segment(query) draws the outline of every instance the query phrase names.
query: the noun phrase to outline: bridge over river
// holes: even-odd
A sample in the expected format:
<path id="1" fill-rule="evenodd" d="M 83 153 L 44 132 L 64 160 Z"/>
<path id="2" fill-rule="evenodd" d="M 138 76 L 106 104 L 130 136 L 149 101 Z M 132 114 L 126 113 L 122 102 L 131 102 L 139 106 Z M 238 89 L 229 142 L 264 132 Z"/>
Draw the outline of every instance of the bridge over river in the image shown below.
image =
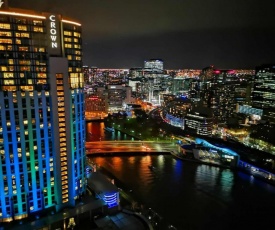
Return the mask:
<path id="1" fill-rule="evenodd" d="M 158 141 L 138 141 L 126 140 L 123 140 L 119 141 L 100 141 L 86 142 L 86 153 L 87 155 L 105 153 L 126 153 L 130 152 L 135 153 L 163 153 L 168 152 L 166 153 L 178 151 L 177 150 L 179 146 L 173 142 L 167 142 L 169 141 L 164 142 Z"/>

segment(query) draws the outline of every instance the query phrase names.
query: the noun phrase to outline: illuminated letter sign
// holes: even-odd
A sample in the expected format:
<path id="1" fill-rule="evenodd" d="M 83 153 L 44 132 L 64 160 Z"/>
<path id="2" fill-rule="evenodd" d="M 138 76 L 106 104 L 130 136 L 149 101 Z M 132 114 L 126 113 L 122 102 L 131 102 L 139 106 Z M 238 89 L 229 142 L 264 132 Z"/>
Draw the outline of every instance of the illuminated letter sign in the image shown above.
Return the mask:
<path id="1" fill-rule="evenodd" d="M 57 37 L 56 22 L 55 15 L 52 15 L 49 17 L 50 21 L 50 30 L 51 46 L 53 48 L 58 48 Z"/>
<path id="2" fill-rule="evenodd" d="M 51 14 L 47 14 L 47 32 L 48 48 L 49 54 L 52 56 L 62 56 L 62 44 L 60 38 L 61 40 L 61 28 L 60 23 L 61 19 L 60 15 Z"/>

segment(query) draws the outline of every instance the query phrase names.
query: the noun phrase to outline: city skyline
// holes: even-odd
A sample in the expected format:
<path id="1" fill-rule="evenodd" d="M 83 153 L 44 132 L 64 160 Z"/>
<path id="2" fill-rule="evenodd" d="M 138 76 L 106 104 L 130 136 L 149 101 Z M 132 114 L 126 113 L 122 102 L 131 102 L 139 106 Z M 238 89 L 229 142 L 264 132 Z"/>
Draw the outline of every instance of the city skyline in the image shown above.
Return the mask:
<path id="1" fill-rule="evenodd" d="M 85 48 L 81 20 L 74 14 L 51 7 L 50 1 L 43 5 L 42 11 L 35 7 L 9 8 L 6 0 L 0 0 L 0 178 L 0 229 L 67 229 L 71 228 L 84 229 L 114 228 L 121 229 L 156 229 L 160 226 L 170 229 L 192 227 L 195 222 L 206 228 L 221 226 L 227 221 L 236 226 L 241 218 L 243 224 L 251 223 L 251 211 L 257 216 L 263 210 L 267 210 L 264 216 L 267 220 L 272 218 L 272 201 L 275 193 L 270 187 L 256 184 L 257 178 L 274 185 L 274 138 L 269 138 L 274 131 L 274 114 L 275 96 L 273 88 L 275 65 L 264 65 L 256 68 L 254 77 L 243 69 L 238 71 L 216 69 L 212 66 L 199 70 L 192 69 L 165 71 L 162 59 L 141 58 L 144 60 L 129 59 L 129 63 L 140 63 L 143 68 L 105 70 L 83 66 L 83 52 Z M 109 168 L 104 164 L 105 154 L 111 153 Z M 121 175 L 133 174 L 131 185 Z M 128 168 L 122 173 L 110 169 L 121 169 L 126 164 Z M 179 209 L 184 217 L 184 221 L 175 214 Z M 263 197 L 252 204 L 250 197 Z M 186 171 L 188 163 L 180 160 L 191 160 L 190 169 Z M 116 66 L 126 60 L 117 58 Z M 116 156 L 123 156 L 127 161 L 117 160 Z M 261 219 L 253 218 L 257 222 L 264 226 Z M 249 198 L 246 204 L 243 194 Z M 199 170 L 200 164 L 207 168 Z M 104 159 L 97 159 L 99 153 Z M 242 173 L 248 173 L 246 180 Z M 216 63 L 217 68 L 225 68 Z M 174 193 L 166 193 L 165 188 Z M 256 192 L 250 195 L 247 190 Z M 73 4 L 69 6 L 77 11 Z M 264 191 L 262 196 L 258 188 Z M 148 188 L 149 194 L 143 193 Z M 268 226 L 273 224 L 266 220 Z M 138 166 L 138 170 L 130 166 Z M 186 187 L 191 189 L 186 193 Z"/>
<path id="2" fill-rule="evenodd" d="M 197 1 L 146 1 L 141 0 L 137 1 L 89 1 L 85 0 L 81 2 L 61 0 L 57 2 L 50 0 L 41 2 L 33 0 L 20 1 L 16 0 L 10 0 L 8 6 L 43 11 L 60 12 L 67 15 L 72 15 L 82 23 L 83 31 L 83 64 L 100 68 L 121 68 L 142 67 L 144 59 L 159 58 L 164 59 L 164 69 L 191 68 L 200 69 L 213 64 L 219 68 L 253 69 L 260 64 L 272 63 L 275 50 L 272 39 L 275 33 L 275 27 L 272 23 L 275 19 L 273 2 L 269 0 L 259 2 L 255 0 L 248 3 L 238 1 L 222 2 L 216 0 L 203 2 Z"/>

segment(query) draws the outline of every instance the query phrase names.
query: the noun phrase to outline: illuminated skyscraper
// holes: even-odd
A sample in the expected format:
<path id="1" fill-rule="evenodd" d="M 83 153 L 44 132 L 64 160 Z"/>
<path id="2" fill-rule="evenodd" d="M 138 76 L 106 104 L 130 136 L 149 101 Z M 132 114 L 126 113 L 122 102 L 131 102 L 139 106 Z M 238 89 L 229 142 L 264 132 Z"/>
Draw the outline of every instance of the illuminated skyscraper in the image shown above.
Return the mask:
<path id="1" fill-rule="evenodd" d="M 252 106 L 256 108 L 264 110 L 263 111 L 263 120 L 265 120 L 275 122 L 275 64 L 266 64 L 268 65 L 264 65 L 256 67 L 255 76 L 253 87 L 252 98 Z"/>
<path id="2" fill-rule="evenodd" d="M 85 173 L 85 127 L 83 78 L 82 69 L 81 24 L 57 14 L 35 12 L 19 9 L 9 8 L 4 4 L 0 9 L 0 179 L 0 222 L 6 222 L 23 218 L 45 209 L 52 208 L 59 210 L 68 205 L 73 206 L 76 200 L 86 190 Z"/>
<path id="3" fill-rule="evenodd" d="M 163 71 L 163 61 L 160 59 L 152 59 L 144 61 L 144 68 L 148 68 L 154 70 Z"/>
<path id="4" fill-rule="evenodd" d="M 253 104 L 256 108 L 271 109 L 271 108 L 275 110 L 275 65 L 263 65 L 256 68 L 255 80 L 254 82 L 252 98 Z"/>

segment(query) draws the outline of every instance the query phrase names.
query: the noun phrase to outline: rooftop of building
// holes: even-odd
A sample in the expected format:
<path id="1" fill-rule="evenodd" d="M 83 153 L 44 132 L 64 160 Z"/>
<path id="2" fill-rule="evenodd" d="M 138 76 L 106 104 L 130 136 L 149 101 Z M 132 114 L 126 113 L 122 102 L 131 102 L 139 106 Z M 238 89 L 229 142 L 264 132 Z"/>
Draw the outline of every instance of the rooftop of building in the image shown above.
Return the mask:
<path id="1" fill-rule="evenodd" d="M 57 12 L 41 12 L 28 9 L 17 8 L 9 7 L 4 7 L 0 8 L 0 14 L 12 15 L 17 16 L 28 17 L 32 17 L 36 16 L 38 18 L 42 19 L 46 19 L 46 15 L 50 14 L 61 15 L 62 21 L 65 22 L 72 23 L 81 26 L 80 22 L 72 18 L 62 15 Z"/>

